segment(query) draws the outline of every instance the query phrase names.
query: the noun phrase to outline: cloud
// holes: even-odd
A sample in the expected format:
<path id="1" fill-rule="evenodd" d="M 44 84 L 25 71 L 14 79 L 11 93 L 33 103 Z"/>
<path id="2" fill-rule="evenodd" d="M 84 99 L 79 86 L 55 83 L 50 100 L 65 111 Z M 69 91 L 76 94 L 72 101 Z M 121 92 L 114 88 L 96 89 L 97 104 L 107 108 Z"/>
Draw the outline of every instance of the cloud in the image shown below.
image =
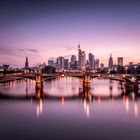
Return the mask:
<path id="1" fill-rule="evenodd" d="M 63 45 L 60 46 L 66 50 L 64 51 L 70 51 L 75 50 L 76 46 Z"/>
<path id="2" fill-rule="evenodd" d="M 16 49 L 19 51 L 25 52 L 25 49 Z"/>
<path id="3" fill-rule="evenodd" d="M 34 49 L 27 49 L 26 47 L 26 51 L 29 51 L 34 53 L 38 53 L 38 50 Z"/>
<path id="4" fill-rule="evenodd" d="M 27 52 L 38 53 L 38 50 L 34 49 L 27 48 L 23 49 L 21 49 L 21 48 L 16 50 L 23 52 Z"/>
<path id="5" fill-rule="evenodd" d="M 4 46 L 0 46 L 0 54 L 1 56 L 5 55 L 14 56 L 19 56 L 19 55 L 13 47 Z"/>
<path id="6" fill-rule="evenodd" d="M 0 65 L 3 64 L 10 64 L 10 65 L 15 67 L 18 66 L 23 67 L 26 55 L 27 56 L 28 56 L 30 60 L 32 66 L 33 62 L 34 63 L 41 57 L 39 53 L 38 54 L 38 50 L 34 49 L 26 48 L 18 48 L 14 46 L 12 46 L 0 45 Z"/>
<path id="7" fill-rule="evenodd" d="M 1 56 L 14 57 L 22 57 L 28 55 L 31 51 L 32 55 L 38 54 L 38 50 L 34 49 L 26 48 L 25 49 L 19 48 L 17 49 L 16 47 L 8 46 L 4 46 L 0 45 L 0 54 Z"/>

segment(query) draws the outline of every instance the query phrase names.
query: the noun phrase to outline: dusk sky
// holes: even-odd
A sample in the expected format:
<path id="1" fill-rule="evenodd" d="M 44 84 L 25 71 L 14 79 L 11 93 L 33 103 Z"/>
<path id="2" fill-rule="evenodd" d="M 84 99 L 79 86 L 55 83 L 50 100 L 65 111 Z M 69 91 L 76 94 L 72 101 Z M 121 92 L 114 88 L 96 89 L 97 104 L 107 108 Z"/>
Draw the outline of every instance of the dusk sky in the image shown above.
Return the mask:
<path id="1" fill-rule="evenodd" d="M 24 67 L 25 57 L 28 56 L 30 66 L 34 66 L 38 64 L 43 62 L 47 63 L 48 59 L 52 57 L 65 56 L 69 56 L 73 54 L 78 55 L 77 48 L 79 42 L 82 50 L 86 51 L 87 57 L 89 52 L 92 52 L 95 56 L 97 58 L 107 66 L 108 60 L 110 53 L 112 54 L 114 62 L 117 62 L 117 57 L 124 57 L 125 64 L 131 61 L 135 63 L 140 63 L 140 0 L 72 0 L 8 0 L 4 0 L 0 2 L 0 65 L 5 63 L 10 65 L 14 67 Z"/>

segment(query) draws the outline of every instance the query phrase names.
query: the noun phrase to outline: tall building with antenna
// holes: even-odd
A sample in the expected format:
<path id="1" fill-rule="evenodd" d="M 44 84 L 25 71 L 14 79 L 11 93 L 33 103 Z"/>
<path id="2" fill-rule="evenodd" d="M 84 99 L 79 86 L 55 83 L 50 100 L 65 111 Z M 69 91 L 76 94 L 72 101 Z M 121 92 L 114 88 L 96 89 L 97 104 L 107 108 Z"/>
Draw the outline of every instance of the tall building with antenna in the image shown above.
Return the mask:
<path id="1" fill-rule="evenodd" d="M 82 50 L 80 48 L 80 43 L 78 46 L 78 69 L 81 69 L 81 54 Z"/>
<path id="2" fill-rule="evenodd" d="M 78 63 L 78 69 L 84 69 L 86 65 L 86 55 L 84 50 L 83 52 L 80 48 L 80 43 L 78 46 L 78 61 L 79 65 Z"/>

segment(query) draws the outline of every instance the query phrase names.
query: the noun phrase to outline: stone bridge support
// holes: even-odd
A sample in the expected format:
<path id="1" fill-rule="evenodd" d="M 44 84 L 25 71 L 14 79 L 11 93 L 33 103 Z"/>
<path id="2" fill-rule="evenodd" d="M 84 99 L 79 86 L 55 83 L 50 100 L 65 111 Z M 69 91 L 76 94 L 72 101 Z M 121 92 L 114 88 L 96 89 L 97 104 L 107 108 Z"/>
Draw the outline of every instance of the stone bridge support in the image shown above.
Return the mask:
<path id="1" fill-rule="evenodd" d="M 83 81 L 83 89 L 90 88 L 90 75 L 85 75 Z"/>
<path id="2" fill-rule="evenodd" d="M 43 93 L 43 82 L 41 77 L 38 73 L 38 75 L 36 75 L 36 82 L 35 86 L 36 92 L 37 97 L 40 98 Z"/>
<path id="3" fill-rule="evenodd" d="M 89 99 L 90 95 L 90 83 L 91 79 L 90 81 L 90 75 L 86 74 L 84 77 L 83 82 L 83 90 L 84 98 Z"/>

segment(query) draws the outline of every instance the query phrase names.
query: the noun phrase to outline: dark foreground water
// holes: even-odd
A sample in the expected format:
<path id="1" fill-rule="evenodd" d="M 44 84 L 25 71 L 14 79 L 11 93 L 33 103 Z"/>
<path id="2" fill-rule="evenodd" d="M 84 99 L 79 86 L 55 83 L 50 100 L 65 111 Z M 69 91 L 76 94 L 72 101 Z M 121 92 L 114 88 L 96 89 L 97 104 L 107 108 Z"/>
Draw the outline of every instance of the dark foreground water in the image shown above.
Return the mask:
<path id="1" fill-rule="evenodd" d="M 30 140 L 54 140 L 52 139 L 61 140 L 73 139 L 78 140 L 78 139 L 93 140 L 104 139 L 117 140 L 140 140 L 140 101 L 138 95 L 137 97 L 133 91 L 127 96 L 122 96 L 123 90 L 122 86 L 119 82 L 115 81 L 111 81 L 103 79 L 96 79 L 91 82 L 91 89 L 86 93 L 82 93 L 82 82 L 80 79 L 67 77 L 68 78 L 63 78 L 47 81 L 44 83 L 44 87 L 43 94 L 46 95 L 42 100 L 42 98 L 32 99 L 32 95 L 36 94 L 34 81 L 30 80 L 15 81 L 0 87 L 0 91 L 2 95 L 23 96 L 30 96 L 31 94 L 31 99 L 21 99 L 19 100 L 15 98 L 0 99 L 0 140 L 4 140 L 7 139 L 12 140 L 16 139 L 21 140 L 21 139 Z M 83 95 L 88 94 L 88 98 Z"/>

